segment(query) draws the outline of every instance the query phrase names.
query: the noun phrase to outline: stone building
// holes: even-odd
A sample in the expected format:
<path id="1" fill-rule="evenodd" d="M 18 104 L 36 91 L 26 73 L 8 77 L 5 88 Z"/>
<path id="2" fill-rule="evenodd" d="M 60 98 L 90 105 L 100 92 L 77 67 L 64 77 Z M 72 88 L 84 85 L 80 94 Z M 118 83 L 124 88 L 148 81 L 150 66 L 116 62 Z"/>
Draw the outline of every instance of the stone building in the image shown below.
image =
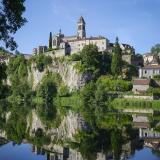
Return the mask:
<path id="1" fill-rule="evenodd" d="M 139 131 L 139 137 L 142 138 L 160 138 L 160 133 L 156 131 L 153 130 L 153 128 L 140 128 Z"/>
<path id="2" fill-rule="evenodd" d="M 133 87 L 132 91 L 135 92 L 144 92 L 148 90 L 146 89 L 150 89 L 149 88 L 152 84 L 150 79 L 137 79 L 133 80 Z"/>
<path id="3" fill-rule="evenodd" d="M 53 44 L 52 42 L 53 49 L 58 49 L 62 51 L 62 55 L 65 54 L 65 55 L 69 55 L 75 53 L 76 53 L 82 50 L 85 45 L 93 44 L 97 45 L 99 53 L 100 52 L 105 51 L 109 49 L 109 40 L 104 37 L 101 36 L 97 37 L 86 37 L 86 31 L 85 26 L 86 24 L 83 17 L 81 16 L 77 24 L 77 34 L 73 36 L 63 36 L 65 35 L 61 33 L 61 29 L 59 32 L 59 33 L 53 36 Z"/>
<path id="4" fill-rule="evenodd" d="M 160 75 L 160 65 L 149 65 L 145 66 L 139 69 L 139 78 L 153 78 L 154 75 Z"/>
<path id="5" fill-rule="evenodd" d="M 101 52 L 106 51 L 111 52 L 114 46 L 114 44 L 113 43 L 109 43 L 109 40 L 106 38 L 102 36 L 94 37 L 87 37 L 86 34 L 86 24 L 84 18 L 83 19 L 82 15 L 77 23 L 77 34 L 73 36 L 66 36 L 60 32 L 62 31 L 60 29 L 59 33 L 54 35 L 52 39 L 53 40 L 52 47 L 53 45 L 53 49 L 59 49 L 54 52 L 63 55 L 69 55 L 75 53 L 77 53 L 81 51 L 85 45 L 93 44 L 97 46 L 98 47 L 98 51 Z M 122 50 L 122 52 L 129 54 L 133 52 L 134 52 L 134 48 L 131 46 L 127 44 L 120 44 L 120 46 Z"/>
<path id="6" fill-rule="evenodd" d="M 38 54 L 45 53 L 48 49 L 48 47 L 46 46 L 38 46 L 38 48 L 33 48 L 33 54 Z"/>
<path id="7" fill-rule="evenodd" d="M 53 35 L 52 40 L 52 49 L 54 50 L 55 56 L 59 57 L 60 56 L 70 55 L 75 53 L 79 53 L 83 48 L 86 45 L 93 44 L 97 46 L 98 47 L 98 51 L 101 52 L 108 51 L 106 52 L 112 53 L 114 45 L 114 43 L 110 43 L 108 39 L 103 36 L 93 37 L 87 37 L 86 34 L 86 23 L 83 17 L 81 16 L 77 23 L 77 32 L 75 35 L 71 36 L 65 36 L 60 29 L 58 34 Z M 131 46 L 127 44 L 120 44 L 120 46 L 122 50 L 122 59 L 130 64 L 138 66 L 142 66 L 143 64 L 143 60 L 142 56 L 136 55 L 135 54 L 135 49 Z M 38 48 L 34 48 L 33 51 L 34 54 L 44 53 L 47 49 L 47 47 L 45 46 L 39 46 Z"/>
<path id="8" fill-rule="evenodd" d="M 142 55 L 138 54 L 123 54 L 122 56 L 122 60 L 127 62 L 128 63 L 132 65 L 139 66 L 141 66 L 142 68 L 143 64 L 143 59 Z"/>
<path id="9" fill-rule="evenodd" d="M 158 65 L 159 63 L 159 56 L 151 53 L 147 53 L 143 55 L 144 64 L 145 66 L 148 65 Z"/>

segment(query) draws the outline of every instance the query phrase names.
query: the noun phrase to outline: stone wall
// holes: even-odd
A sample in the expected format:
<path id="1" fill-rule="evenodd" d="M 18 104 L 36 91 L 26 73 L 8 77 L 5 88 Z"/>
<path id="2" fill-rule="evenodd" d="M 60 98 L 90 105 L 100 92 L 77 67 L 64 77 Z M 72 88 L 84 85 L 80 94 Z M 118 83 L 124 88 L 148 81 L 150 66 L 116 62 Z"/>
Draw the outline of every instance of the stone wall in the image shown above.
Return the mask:
<path id="1" fill-rule="evenodd" d="M 123 95 L 122 98 L 129 99 L 138 99 L 149 100 L 153 100 L 155 98 L 152 96 L 146 96 L 132 95 Z"/>
<path id="2" fill-rule="evenodd" d="M 134 83 L 132 91 L 134 92 L 139 91 L 147 91 L 148 90 L 150 86 L 149 85 L 145 85 L 141 84 L 142 85 L 135 85 Z"/>

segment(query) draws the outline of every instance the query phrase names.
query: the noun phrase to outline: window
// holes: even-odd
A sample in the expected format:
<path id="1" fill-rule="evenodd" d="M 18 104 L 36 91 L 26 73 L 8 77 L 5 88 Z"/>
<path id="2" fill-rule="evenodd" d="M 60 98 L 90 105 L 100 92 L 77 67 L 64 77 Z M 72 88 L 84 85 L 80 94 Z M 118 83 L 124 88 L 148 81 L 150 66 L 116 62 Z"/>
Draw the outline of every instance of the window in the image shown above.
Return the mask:
<path id="1" fill-rule="evenodd" d="M 153 70 L 153 74 L 155 74 L 155 70 Z"/>
<path id="2" fill-rule="evenodd" d="M 53 46 L 56 46 L 56 40 L 54 38 L 53 42 Z"/>
<path id="3" fill-rule="evenodd" d="M 145 70 L 145 75 L 147 72 L 147 70 Z"/>

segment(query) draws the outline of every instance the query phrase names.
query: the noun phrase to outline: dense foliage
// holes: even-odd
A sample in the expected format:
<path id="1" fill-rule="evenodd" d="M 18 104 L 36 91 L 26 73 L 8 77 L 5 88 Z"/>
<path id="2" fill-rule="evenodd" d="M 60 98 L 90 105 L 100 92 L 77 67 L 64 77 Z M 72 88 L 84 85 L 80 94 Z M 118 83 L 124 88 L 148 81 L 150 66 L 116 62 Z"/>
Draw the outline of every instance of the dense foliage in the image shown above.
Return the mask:
<path id="1" fill-rule="evenodd" d="M 117 37 L 116 39 L 115 46 L 114 46 L 112 59 L 111 68 L 112 75 L 115 76 L 121 75 L 122 71 L 122 51 L 119 44 L 118 39 Z"/>
<path id="2" fill-rule="evenodd" d="M 19 143 L 25 138 L 29 139 L 33 143 L 37 145 L 41 145 L 53 143 L 63 143 L 79 150 L 86 159 L 95 159 L 96 155 L 96 152 L 101 152 L 103 148 L 104 153 L 110 152 L 114 154 L 114 159 L 119 159 L 122 151 L 122 145 L 134 138 L 135 131 L 132 127 L 132 115 L 121 113 L 115 111 L 125 108 L 132 107 L 146 107 L 159 108 L 159 101 L 153 101 L 155 102 L 148 101 L 144 102 L 144 101 L 120 99 L 113 99 L 112 95 L 123 92 L 131 91 L 132 87 L 131 81 L 125 80 L 129 78 L 123 78 L 115 79 L 115 75 L 111 75 L 111 64 L 113 57 L 106 52 L 102 53 L 98 53 L 97 47 L 93 45 L 85 46 L 80 54 L 74 54 L 70 57 L 63 57 L 59 58 L 62 64 L 66 59 L 68 63 L 74 62 L 74 64 L 78 63 L 83 72 L 89 72 L 94 78 L 86 84 L 83 88 L 77 91 L 70 91 L 68 87 L 62 82 L 62 79 L 59 74 L 49 72 L 49 67 L 52 63 L 52 58 L 44 54 L 36 55 L 29 60 L 26 60 L 24 56 L 19 53 L 10 59 L 7 66 L 3 63 L 0 64 L 0 69 L 1 73 L 0 78 L 0 115 L 0 122 L 1 128 L 5 130 L 9 139 L 14 140 Z M 83 127 L 84 120 L 86 124 L 82 131 L 77 131 L 75 135 L 75 142 L 68 140 L 65 143 L 58 140 L 53 141 L 50 134 L 48 132 L 50 128 L 59 127 L 64 117 L 70 110 L 79 116 L 78 120 Z M 45 74 L 35 89 L 29 81 L 32 69 L 37 69 L 41 72 L 48 68 L 45 73 Z M 29 132 L 30 128 L 28 123 L 32 122 L 31 114 L 35 113 L 44 125 L 44 128 L 37 128 L 30 136 Z M 123 62 L 120 68 L 124 66 L 129 69 L 128 77 L 132 76 L 135 70 L 135 68 Z M 115 49 L 115 53 L 119 53 L 118 45 L 118 41 Z M 6 85 L 6 78 L 8 78 L 10 85 L 10 87 Z M 8 120 L 6 121 L 5 117 L 7 114 Z M 121 65 L 119 62 L 115 65 Z M 69 128 L 64 128 L 65 131 Z"/>
<path id="3" fill-rule="evenodd" d="M 116 79 L 116 80 L 110 77 L 106 76 L 101 76 L 97 81 L 97 83 L 100 87 L 106 91 L 121 91 L 119 92 L 131 91 L 132 89 L 132 83 L 129 81 L 122 80 L 120 79 Z"/>
<path id="4" fill-rule="evenodd" d="M 38 104 L 37 107 L 38 112 L 41 118 L 47 120 L 51 120 L 55 118 L 56 116 L 56 107 L 54 103 L 54 97 L 56 96 L 57 92 L 57 88 L 55 80 L 55 77 L 54 76 L 50 74 L 51 75 L 49 75 L 43 79 L 41 84 L 38 88 L 37 93 L 37 98 L 40 98 L 41 99 L 41 103 Z"/>
<path id="5" fill-rule="evenodd" d="M 40 55 L 37 55 L 33 57 L 33 61 L 36 63 L 36 67 L 40 72 L 44 71 L 44 70 L 48 65 L 52 64 L 52 60 L 51 56 L 47 56 L 43 54 L 38 54 Z"/>
<path id="6" fill-rule="evenodd" d="M 76 69 L 83 73 L 85 72 L 90 73 L 92 74 L 94 79 L 96 79 L 100 76 L 104 74 L 109 74 L 111 70 L 111 57 L 109 53 L 105 52 L 98 52 L 98 49 L 96 45 L 90 44 L 91 45 L 86 45 L 83 49 L 79 54 L 75 54 L 71 55 L 71 60 L 74 61 L 79 61 L 76 64 Z"/>
<path id="7" fill-rule="evenodd" d="M 14 50 L 17 46 L 16 42 L 15 42 L 13 37 L 12 36 L 13 34 L 25 24 L 26 20 L 23 16 L 23 12 L 25 11 L 24 1 L 26 0 L 2 0 L 2 2 L 0 4 L 0 40 L 4 42 L 5 42 L 7 48 L 11 48 L 9 49 Z"/>
<path id="8" fill-rule="evenodd" d="M 160 44 L 157 44 L 151 48 L 151 53 L 155 54 L 159 54 L 160 52 Z"/>

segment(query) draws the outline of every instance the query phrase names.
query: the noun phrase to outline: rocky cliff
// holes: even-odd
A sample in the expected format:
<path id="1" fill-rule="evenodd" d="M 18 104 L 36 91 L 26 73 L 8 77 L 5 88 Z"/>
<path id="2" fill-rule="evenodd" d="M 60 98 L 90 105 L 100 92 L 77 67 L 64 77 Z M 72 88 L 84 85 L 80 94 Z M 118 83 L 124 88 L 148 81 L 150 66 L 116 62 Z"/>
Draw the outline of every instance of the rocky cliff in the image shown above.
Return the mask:
<path id="1" fill-rule="evenodd" d="M 33 82 L 32 83 L 33 89 L 37 88 L 36 87 L 41 81 L 43 77 L 48 71 L 53 73 L 57 73 L 61 76 L 62 80 L 67 87 L 71 90 L 69 91 L 76 90 L 77 90 L 84 86 L 86 83 L 88 81 L 92 79 L 92 75 L 89 73 L 79 73 L 74 67 L 76 62 L 73 62 L 65 60 L 65 58 L 61 57 L 59 58 L 53 57 L 53 61 L 51 65 L 46 68 L 43 72 L 40 72 L 36 69 L 35 64 L 32 64 L 31 67 L 31 71 L 29 73 L 29 81 Z"/>

